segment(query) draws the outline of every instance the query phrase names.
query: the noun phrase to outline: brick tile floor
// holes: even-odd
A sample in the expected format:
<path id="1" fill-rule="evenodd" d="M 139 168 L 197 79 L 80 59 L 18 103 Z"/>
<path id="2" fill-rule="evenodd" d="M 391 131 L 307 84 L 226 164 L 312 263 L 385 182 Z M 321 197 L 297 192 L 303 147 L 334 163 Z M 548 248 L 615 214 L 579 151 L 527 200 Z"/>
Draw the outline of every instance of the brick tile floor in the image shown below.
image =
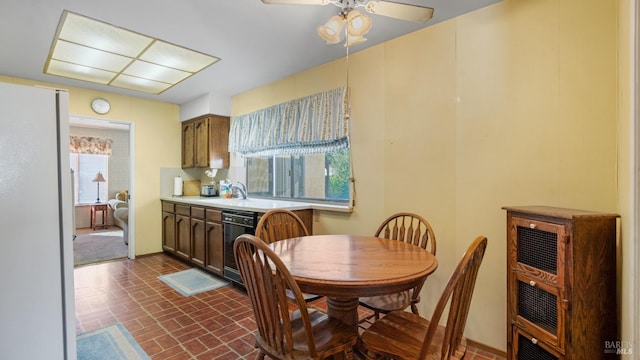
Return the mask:
<path id="1" fill-rule="evenodd" d="M 169 256 L 158 254 L 130 260 L 108 262 L 76 268 L 74 272 L 76 305 L 76 331 L 80 333 L 90 331 L 119 322 L 125 326 L 139 344 L 152 359 L 165 360 L 190 359 L 225 360 L 254 359 L 257 353 L 254 344 L 253 332 L 256 328 L 249 302 L 242 290 L 231 285 L 186 298 L 159 280 L 158 276 L 188 269 L 189 266 Z M 469 347 L 465 360 L 482 360 L 503 359 L 485 351 Z"/>

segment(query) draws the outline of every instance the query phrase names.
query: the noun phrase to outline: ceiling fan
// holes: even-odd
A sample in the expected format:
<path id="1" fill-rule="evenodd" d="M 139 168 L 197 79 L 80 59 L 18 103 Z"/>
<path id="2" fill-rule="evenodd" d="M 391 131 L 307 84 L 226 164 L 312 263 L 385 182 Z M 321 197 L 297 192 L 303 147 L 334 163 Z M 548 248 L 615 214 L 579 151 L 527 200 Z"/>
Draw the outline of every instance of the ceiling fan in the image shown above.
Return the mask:
<path id="1" fill-rule="evenodd" d="M 324 25 L 319 26 L 317 29 L 319 36 L 326 40 L 328 44 L 336 44 L 341 42 L 341 38 L 342 30 L 345 29 L 345 46 L 348 47 L 366 41 L 363 35 L 367 33 L 371 27 L 371 21 L 370 17 L 359 12 L 356 8 L 363 7 L 368 13 L 385 16 L 408 21 L 417 22 L 428 22 L 432 17 L 435 9 L 428 7 L 382 0 L 261 0 L 266 4 L 291 4 L 314 5 L 326 5 L 331 4 L 340 7 L 341 9 L 338 15 L 334 16 Z"/>

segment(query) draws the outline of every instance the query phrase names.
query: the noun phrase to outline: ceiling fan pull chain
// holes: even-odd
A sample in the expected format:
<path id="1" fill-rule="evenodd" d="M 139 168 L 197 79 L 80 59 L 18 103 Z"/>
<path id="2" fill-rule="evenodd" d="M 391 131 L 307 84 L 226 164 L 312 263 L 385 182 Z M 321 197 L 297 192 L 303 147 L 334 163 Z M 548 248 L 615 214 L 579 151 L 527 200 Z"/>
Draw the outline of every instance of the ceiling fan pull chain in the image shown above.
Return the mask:
<path id="1" fill-rule="evenodd" d="M 345 117 L 348 121 L 350 119 L 351 111 L 350 97 L 349 76 L 349 49 L 350 47 L 348 41 L 346 44 L 346 96 Z M 345 28 L 345 35 L 348 36 L 346 26 Z"/>

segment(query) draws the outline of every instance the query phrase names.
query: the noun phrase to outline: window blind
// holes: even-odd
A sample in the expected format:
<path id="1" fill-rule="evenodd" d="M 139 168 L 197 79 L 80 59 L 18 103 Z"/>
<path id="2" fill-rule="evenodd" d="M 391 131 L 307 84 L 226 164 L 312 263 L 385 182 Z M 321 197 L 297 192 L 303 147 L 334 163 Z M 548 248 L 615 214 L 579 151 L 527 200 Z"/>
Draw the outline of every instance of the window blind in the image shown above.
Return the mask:
<path id="1" fill-rule="evenodd" d="M 332 152 L 349 147 L 349 121 L 345 114 L 346 89 L 343 87 L 300 98 L 232 118 L 229 137 L 229 151 L 239 153 L 245 156 L 270 156 L 282 154 L 291 155 Z"/>

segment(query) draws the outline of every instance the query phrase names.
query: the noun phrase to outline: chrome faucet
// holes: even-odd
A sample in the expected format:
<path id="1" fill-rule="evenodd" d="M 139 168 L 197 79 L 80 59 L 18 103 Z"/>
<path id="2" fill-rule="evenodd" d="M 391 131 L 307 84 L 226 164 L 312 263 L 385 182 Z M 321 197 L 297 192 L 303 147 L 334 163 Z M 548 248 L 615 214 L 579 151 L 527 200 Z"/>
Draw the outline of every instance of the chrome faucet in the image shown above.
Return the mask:
<path id="1" fill-rule="evenodd" d="M 236 182 L 231 185 L 231 191 L 234 196 L 238 195 L 237 197 L 244 199 L 247 199 L 247 190 L 246 185 L 240 182 Z"/>

